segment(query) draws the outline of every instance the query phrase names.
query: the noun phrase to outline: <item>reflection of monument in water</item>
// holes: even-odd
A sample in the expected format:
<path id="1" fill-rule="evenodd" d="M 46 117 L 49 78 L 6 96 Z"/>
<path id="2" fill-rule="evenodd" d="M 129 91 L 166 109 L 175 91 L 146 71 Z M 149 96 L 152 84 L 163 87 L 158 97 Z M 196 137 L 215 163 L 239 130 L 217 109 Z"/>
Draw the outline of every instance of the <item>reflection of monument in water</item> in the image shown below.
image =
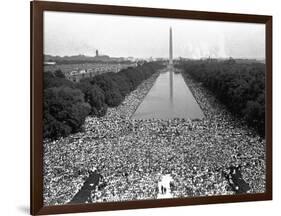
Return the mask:
<path id="1" fill-rule="evenodd" d="M 204 116 L 200 108 L 187 85 L 186 84 L 183 77 L 181 73 L 176 73 L 176 68 L 174 67 L 173 56 L 173 51 L 172 28 L 169 28 L 169 41 L 167 45 L 169 48 L 169 60 L 165 62 L 167 62 L 167 66 L 163 73 L 160 73 L 155 82 L 143 100 L 140 104 L 135 112 L 132 117 L 134 119 L 159 119 L 168 120 L 177 118 L 182 119 L 200 119 L 204 117 Z"/>
<path id="2" fill-rule="evenodd" d="M 172 35 L 172 29 L 170 26 L 169 37 L 169 61 L 168 68 L 170 76 L 170 99 L 172 102 L 173 94 L 173 52 Z"/>

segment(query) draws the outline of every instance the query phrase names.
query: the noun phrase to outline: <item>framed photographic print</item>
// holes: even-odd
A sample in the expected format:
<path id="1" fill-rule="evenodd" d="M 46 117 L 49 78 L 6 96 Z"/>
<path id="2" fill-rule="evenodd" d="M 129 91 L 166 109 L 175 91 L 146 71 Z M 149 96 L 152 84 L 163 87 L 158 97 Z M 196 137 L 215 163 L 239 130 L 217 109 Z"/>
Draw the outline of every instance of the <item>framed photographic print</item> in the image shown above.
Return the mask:
<path id="1" fill-rule="evenodd" d="M 31 5 L 31 214 L 47 214 L 128 209 L 265 200 L 272 200 L 272 17 L 268 16 L 132 7 L 33 1 Z"/>

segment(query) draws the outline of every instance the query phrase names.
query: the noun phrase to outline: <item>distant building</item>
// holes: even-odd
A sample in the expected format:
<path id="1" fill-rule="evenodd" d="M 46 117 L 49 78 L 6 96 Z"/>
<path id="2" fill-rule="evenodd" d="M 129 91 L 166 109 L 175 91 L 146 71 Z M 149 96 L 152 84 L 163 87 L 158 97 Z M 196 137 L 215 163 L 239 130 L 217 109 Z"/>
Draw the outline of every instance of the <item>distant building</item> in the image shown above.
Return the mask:
<path id="1" fill-rule="evenodd" d="M 228 57 L 230 58 L 225 61 L 225 62 L 229 64 L 235 64 L 236 62 L 232 57 Z"/>
<path id="2" fill-rule="evenodd" d="M 70 72 L 69 75 L 66 76 L 66 78 L 73 82 L 79 82 L 81 79 L 89 77 L 94 77 L 92 76 L 96 75 L 93 71 L 92 69 L 84 70 L 85 69 L 81 70 L 75 70 Z"/>
<path id="3" fill-rule="evenodd" d="M 131 62 L 135 61 L 134 57 L 130 57 L 132 56 L 128 57 L 126 57 L 128 58 L 124 60 L 133 61 Z"/>
<path id="4" fill-rule="evenodd" d="M 45 60 L 44 65 L 55 65 L 56 63 L 57 62 L 50 61 L 46 61 Z"/>
<path id="5" fill-rule="evenodd" d="M 117 64 L 109 64 L 99 63 L 101 64 L 96 64 L 96 66 L 90 69 L 91 68 L 85 69 L 78 69 L 78 68 L 66 74 L 66 78 L 71 81 L 74 82 L 79 82 L 81 79 L 86 78 L 90 78 L 103 73 L 112 72 L 116 73 L 123 69 L 125 69 L 129 67 L 136 67 L 137 65 L 136 63 L 124 64 L 119 63 Z"/>
<path id="6" fill-rule="evenodd" d="M 109 56 L 105 55 L 101 55 L 100 56 L 99 51 L 100 50 L 96 49 L 96 56 L 94 58 L 95 61 L 104 61 L 105 62 L 110 61 L 111 58 Z"/>

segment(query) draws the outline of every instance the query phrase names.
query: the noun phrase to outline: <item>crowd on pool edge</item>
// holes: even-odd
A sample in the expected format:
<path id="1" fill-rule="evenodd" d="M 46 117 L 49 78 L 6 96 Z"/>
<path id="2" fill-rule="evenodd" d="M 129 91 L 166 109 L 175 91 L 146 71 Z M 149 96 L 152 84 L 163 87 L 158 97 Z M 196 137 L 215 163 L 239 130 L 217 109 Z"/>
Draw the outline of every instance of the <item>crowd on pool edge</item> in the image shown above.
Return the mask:
<path id="1" fill-rule="evenodd" d="M 74 134 L 59 140 L 45 143 L 44 148 L 44 203 L 48 205 L 67 203 L 81 188 L 91 169 L 95 168 L 104 178 L 100 183 L 103 187 L 98 186 L 92 191 L 91 202 L 120 201 L 142 199 L 156 199 L 159 192 L 157 185 L 163 175 L 170 174 L 173 179 L 173 186 L 171 192 L 174 197 L 182 197 L 233 194 L 234 193 L 224 175 L 232 165 L 241 166 L 242 177 L 250 185 L 249 193 L 265 192 L 265 141 L 254 132 L 248 128 L 240 121 L 232 117 L 224 107 L 205 89 L 199 84 L 185 77 L 188 85 L 204 113 L 205 118 L 201 120 L 187 120 L 183 119 L 163 120 L 156 119 L 144 120 L 135 120 L 130 118 L 156 80 L 157 73 L 149 79 L 145 81 L 134 91 L 116 108 L 110 108 L 105 116 L 100 118 L 94 117 L 88 117 L 85 124 L 85 132 Z"/>

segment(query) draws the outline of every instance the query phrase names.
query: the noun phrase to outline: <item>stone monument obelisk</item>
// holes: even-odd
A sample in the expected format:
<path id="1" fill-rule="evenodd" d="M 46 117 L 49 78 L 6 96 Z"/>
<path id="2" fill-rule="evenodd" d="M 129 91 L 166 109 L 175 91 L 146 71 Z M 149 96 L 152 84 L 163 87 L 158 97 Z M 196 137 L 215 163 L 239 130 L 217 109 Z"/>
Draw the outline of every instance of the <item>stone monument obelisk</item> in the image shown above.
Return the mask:
<path id="1" fill-rule="evenodd" d="M 173 52 L 172 35 L 172 29 L 170 26 L 169 37 L 169 63 L 168 67 L 170 78 L 170 99 L 172 102 L 173 96 Z"/>
<path id="2" fill-rule="evenodd" d="M 172 67 L 173 65 L 173 52 L 172 37 L 172 28 L 170 27 L 169 42 L 169 67 Z"/>

